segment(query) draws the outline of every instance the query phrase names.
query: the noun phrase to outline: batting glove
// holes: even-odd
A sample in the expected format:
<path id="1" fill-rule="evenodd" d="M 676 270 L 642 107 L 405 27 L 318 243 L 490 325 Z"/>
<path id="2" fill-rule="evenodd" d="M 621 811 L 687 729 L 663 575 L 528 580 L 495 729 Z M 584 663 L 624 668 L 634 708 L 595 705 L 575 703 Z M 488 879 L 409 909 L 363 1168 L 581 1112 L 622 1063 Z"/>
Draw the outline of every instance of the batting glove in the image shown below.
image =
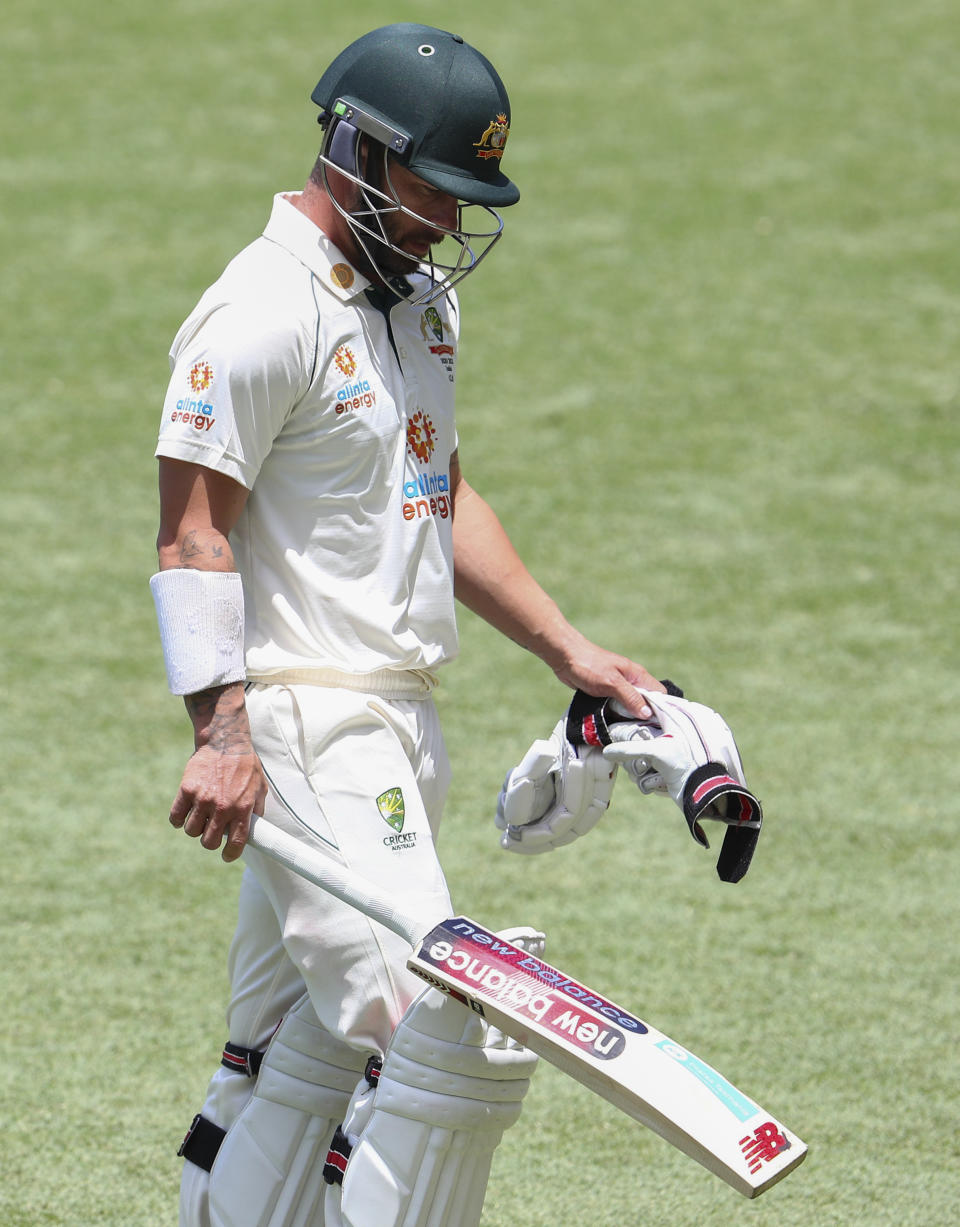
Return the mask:
<path id="1" fill-rule="evenodd" d="M 728 827 L 716 869 L 723 881 L 739 882 L 749 867 L 762 824 L 762 807 L 746 786 L 741 759 L 732 732 L 721 716 L 707 706 L 675 696 L 645 690 L 642 694 L 655 714 L 652 720 L 639 722 L 611 700 L 602 702 L 577 694 L 568 719 L 568 735 L 572 741 L 601 746 L 604 759 L 623 767 L 644 793 L 658 792 L 671 797 L 683 813 L 693 838 L 706 849 L 710 845 L 700 821 L 714 820 Z"/>
<path id="2" fill-rule="evenodd" d="M 527 854 L 547 852 L 570 843 L 593 828 L 609 806 L 617 769 L 616 764 L 605 759 L 600 749 L 585 745 L 573 746 L 566 736 L 566 715 L 555 727 L 549 739 L 535 741 L 518 766 L 508 772 L 499 796 L 495 824 L 503 832 L 499 844 L 506 850 Z"/>

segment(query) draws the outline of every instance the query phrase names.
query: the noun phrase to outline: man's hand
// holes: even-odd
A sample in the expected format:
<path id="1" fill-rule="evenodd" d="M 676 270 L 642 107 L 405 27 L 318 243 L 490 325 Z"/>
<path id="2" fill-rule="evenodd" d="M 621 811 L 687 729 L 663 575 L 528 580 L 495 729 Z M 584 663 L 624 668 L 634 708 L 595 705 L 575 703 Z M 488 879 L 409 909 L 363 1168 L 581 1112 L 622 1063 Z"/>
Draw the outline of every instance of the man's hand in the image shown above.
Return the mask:
<path id="1" fill-rule="evenodd" d="M 552 666 L 558 679 L 572 688 L 601 698 L 606 697 L 613 699 L 630 714 L 641 720 L 651 719 L 655 715 L 640 690 L 664 692 L 665 688 L 661 682 L 651 676 L 643 666 L 627 658 L 599 647 L 580 635 L 574 647 L 567 651 L 565 660 L 561 664 Z"/>
<path id="2" fill-rule="evenodd" d="M 266 777 L 252 744 L 242 684 L 233 684 L 188 696 L 185 701 L 194 724 L 196 749 L 186 766 L 178 793 L 170 812 L 170 823 L 195 839 L 199 837 L 202 847 L 211 850 L 219 849 L 226 835 L 222 856 L 225 861 L 233 861 L 241 855 L 247 838 L 251 813 L 262 814 L 267 790 Z"/>

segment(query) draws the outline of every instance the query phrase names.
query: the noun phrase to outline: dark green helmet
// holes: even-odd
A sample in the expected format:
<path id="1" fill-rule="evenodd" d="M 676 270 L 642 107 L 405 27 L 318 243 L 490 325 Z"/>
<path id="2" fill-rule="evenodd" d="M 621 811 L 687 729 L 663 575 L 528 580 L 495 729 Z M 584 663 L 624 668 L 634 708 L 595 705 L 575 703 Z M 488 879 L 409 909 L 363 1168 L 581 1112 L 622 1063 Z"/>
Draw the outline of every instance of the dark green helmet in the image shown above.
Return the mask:
<path id="1" fill-rule="evenodd" d="M 373 30 L 346 48 L 329 66 L 311 95 L 321 110 L 321 123 L 344 121 L 387 146 L 404 166 L 432 185 L 464 202 L 495 207 L 509 206 L 519 199 L 519 190 L 501 171 L 501 160 L 509 131 L 511 108 L 503 82 L 488 60 L 459 36 L 424 25 L 400 23 Z"/>
<path id="2" fill-rule="evenodd" d="M 503 83 L 489 61 L 456 35 L 418 24 L 395 24 L 372 31 L 346 48 L 331 64 L 312 93 L 326 134 L 318 158 L 319 180 L 348 227 L 370 272 L 389 285 L 392 275 L 420 273 L 428 280 L 409 301 L 430 303 L 472 271 L 500 238 L 504 223 L 495 209 L 516 203 L 520 191 L 503 173 L 500 165 L 510 127 L 510 105 Z M 457 202 L 455 228 L 420 216 L 405 202 L 390 175 L 396 163 Z M 427 226 L 437 236 L 425 261 L 411 255 L 396 232 L 399 217 Z M 331 187 L 330 170 L 353 185 L 354 199 Z"/>

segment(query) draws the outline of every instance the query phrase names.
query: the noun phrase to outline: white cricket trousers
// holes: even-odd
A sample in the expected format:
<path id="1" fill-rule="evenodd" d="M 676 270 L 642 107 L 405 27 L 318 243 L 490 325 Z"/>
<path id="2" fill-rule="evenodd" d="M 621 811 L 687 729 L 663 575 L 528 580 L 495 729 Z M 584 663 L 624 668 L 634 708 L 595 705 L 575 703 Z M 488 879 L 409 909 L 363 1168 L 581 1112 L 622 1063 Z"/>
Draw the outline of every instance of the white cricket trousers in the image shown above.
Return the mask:
<path id="1" fill-rule="evenodd" d="M 255 745 L 271 785 L 264 817 L 382 887 L 398 909 L 449 915 L 452 908 L 434 845 L 451 772 L 435 706 L 430 698 L 400 699 L 327 686 L 254 684 L 247 689 L 247 704 Z M 382 1054 L 398 1021 L 424 984 L 405 968 L 409 948 L 400 938 L 251 848 L 243 853 L 247 864 L 240 890 L 237 928 L 229 951 L 230 999 L 226 1018 L 232 1043 L 262 1051 L 279 1021 L 307 988 L 318 1019 L 329 1032 L 365 1054 Z"/>

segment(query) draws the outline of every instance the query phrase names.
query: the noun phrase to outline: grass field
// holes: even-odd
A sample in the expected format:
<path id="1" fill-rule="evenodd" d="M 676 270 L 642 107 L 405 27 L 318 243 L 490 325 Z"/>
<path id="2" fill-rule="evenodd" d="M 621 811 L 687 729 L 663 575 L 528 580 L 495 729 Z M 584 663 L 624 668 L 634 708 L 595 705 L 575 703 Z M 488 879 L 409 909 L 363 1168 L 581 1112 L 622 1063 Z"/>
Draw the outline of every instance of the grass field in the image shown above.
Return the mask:
<path id="1" fill-rule="evenodd" d="M 6 0 L 0 18 L 0 191 L 3 582 L 0 589 L 3 995 L 3 1227 L 174 1227 L 179 1144 L 220 1053 L 227 942 L 239 874 L 168 829 L 164 817 L 189 745 L 185 716 L 165 688 L 148 589 L 156 524 L 154 444 L 170 338 L 202 289 L 265 221 L 272 191 L 301 184 L 319 140 L 308 93 L 328 59 L 349 40 L 381 22 L 410 18 L 457 29 L 494 59 L 510 88 L 515 114 L 505 167 L 524 192 L 499 249 L 465 288 L 459 424 L 465 473 L 493 502 L 528 562 L 579 627 L 723 711 L 734 728 L 768 821 L 750 877 L 724 887 L 671 806 L 620 785 L 607 820 L 573 849 L 531 860 L 501 855 L 490 818 L 503 771 L 559 717 L 567 695 L 543 667 L 468 615 L 440 697 L 455 773 L 442 850 L 456 904 L 492 924 L 532 921 L 548 930 L 548 956 L 683 1041 L 782 1117 L 812 1148 L 800 1171 L 752 1205 L 550 1067 L 539 1071 L 521 1120 L 497 1155 L 484 1227 L 733 1227 L 949 1227 L 960 1205 L 958 1122 L 958 808 L 957 527 L 960 516 L 960 240 L 956 8 L 942 0 L 815 0 L 509 5 L 239 3 L 193 0 L 101 6 Z"/>

